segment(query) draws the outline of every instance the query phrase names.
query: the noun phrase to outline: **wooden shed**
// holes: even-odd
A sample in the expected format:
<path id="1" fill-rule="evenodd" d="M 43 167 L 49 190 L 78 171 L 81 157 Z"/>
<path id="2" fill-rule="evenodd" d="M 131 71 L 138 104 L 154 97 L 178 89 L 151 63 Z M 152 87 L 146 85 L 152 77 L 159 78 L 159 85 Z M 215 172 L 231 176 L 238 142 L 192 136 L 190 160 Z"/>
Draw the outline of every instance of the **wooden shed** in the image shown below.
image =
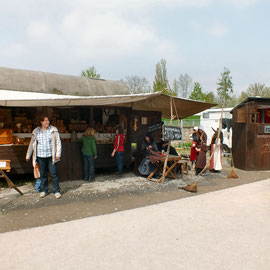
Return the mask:
<path id="1" fill-rule="evenodd" d="M 233 116 L 233 125 L 232 148 L 235 167 L 244 170 L 270 170 L 270 98 L 249 97 L 236 106 L 231 112 Z"/>

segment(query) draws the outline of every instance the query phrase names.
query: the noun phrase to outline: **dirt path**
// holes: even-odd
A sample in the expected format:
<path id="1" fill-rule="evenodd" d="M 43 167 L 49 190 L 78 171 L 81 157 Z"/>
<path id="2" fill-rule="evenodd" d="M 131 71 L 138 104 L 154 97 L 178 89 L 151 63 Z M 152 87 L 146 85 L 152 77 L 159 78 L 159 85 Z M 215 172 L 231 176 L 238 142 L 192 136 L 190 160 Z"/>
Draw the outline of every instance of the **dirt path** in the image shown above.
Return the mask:
<path id="1" fill-rule="evenodd" d="M 227 179 L 226 177 L 231 168 L 227 167 L 221 174 L 213 174 L 208 172 L 202 177 L 195 177 L 193 171 L 182 179 L 179 175 L 177 179 L 168 181 L 163 185 L 147 181 L 144 178 L 136 176 L 130 172 L 126 173 L 123 178 L 118 179 L 110 175 L 99 175 L 94 183 L 88 183 L 81 181 L 73 181 L 61 183 L 61 187 L 63 194 L 62 199 L 56 200 L 52 194 L 41 200 L 38 195 L 34 190 L 32 183 L 25 184 L 19 187 L 25 192 L 25 196 L 20 196 L 13 190 L 2 188 L 0 191 L 0 232 L 4 232 L 45 225 L 93 216 L 105 214 L 159 203 L 187 197 L 244 184 L 262 180 L 270 177 L 270 171 L 258 172 L 246 172 L 237 170 L 240 179 Z M 194 181 L 198 184 L 198 193 L 194 194 L 178 189 L 179 186 L 183 186 Z"/>

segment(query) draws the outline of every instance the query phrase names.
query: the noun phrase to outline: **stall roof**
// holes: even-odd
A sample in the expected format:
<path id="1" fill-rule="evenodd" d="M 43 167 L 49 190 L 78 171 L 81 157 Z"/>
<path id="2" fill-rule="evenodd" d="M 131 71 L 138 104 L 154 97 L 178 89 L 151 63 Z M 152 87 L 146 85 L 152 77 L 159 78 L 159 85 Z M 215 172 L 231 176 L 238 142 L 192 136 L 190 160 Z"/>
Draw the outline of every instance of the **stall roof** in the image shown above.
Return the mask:
<path id="1" fill-rule="evenodd" d="M 39 71 L 28 70 L 8 68 L 4 67 L 0 67 L 0 89 L 18 91 L 38 92 L 45 93 L 52 93 L 69 95 L 92 96 L 103 96 L 111 94 L 116 95 L 121 95 L 129 93 L 129 89 L 123 82 L 92 78 L 86 78 L 81 76 L 77 76 L 60 74 L 51 73 Z"/>
<path id="2" fill-rule="evenodd" d="M 124 95 L 98 96 L 76 96 L 60 95 L 18 91 L 0 90 L 0 106 L 13 107 L 32 107 L 49 106 L 53 107 L 80 106 L 110 106 L 129 107 L 135 110 L 154 111 L 158 111 L 162 112 L 162 116 L 168 118 L 170 117 L 170 97 L 166 95 L 159 93 L 136 94 Z M 190 116 L 216 105 L 216 104 L 200 102 L 182 98 L 174 98 L 175 105 L 180 119 Z"/>

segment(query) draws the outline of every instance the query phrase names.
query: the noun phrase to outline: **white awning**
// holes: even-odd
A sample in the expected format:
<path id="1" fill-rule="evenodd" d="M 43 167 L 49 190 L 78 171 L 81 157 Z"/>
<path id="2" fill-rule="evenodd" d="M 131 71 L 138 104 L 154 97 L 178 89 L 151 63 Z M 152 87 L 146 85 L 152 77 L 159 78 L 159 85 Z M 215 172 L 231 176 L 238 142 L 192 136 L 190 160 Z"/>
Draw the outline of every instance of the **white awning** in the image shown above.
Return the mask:
<path id="1" fill-rule="evenodd" d="M 158 111 L 162 112 L 162 116 L 166 118 L 170 118 L 170 97 L 166 95 L 159 93 L 136 94 L 124 95 L 100 96 L 76 96 L 60 95 L 18 91 L 4 90 L 0 90 L 0 106 L 13 107 L 37 107 L 46 106 L 55 107 L 78 106 L 110 106 L 129 107 L 135 110 L 154 111 Z M 193 115 L 216 105 L 216 104 L 195 101 L 187 99 L 173 97 L 174 101 L 180 119 Z"/>

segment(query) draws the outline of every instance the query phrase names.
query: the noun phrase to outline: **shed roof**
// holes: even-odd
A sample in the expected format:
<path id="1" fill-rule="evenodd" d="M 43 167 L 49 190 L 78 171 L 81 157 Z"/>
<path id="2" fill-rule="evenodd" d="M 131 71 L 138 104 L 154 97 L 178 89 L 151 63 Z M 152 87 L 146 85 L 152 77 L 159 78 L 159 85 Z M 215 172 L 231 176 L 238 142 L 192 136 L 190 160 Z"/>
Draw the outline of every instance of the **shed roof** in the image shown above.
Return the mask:
<path id="1" fill-rule="evenodd" d="M 242 101 L 231 110 L 231 113 L 237 108 L 242 106 L 250 102 L 256 102 L 261 103 L 266 102 L 268 105 L 270 102 L 270 98 L 266 97 L 262 97 L 256 96 L 254 97 L 249 97 L 245 99 Z"/>
<path id="2" fill-rule="evenodd" d="M 111 95 L 119 95 L 128 94 L 129 90 L 127 86 L 123 83 L 119 81 L 115 81 L 99 79 L 91 79 L 80 76 L 75 76 L 58 74 L 36 71 L 0 67 L 0 89 L 18 91 L 38 92 L 49 93 L 58 93 L 72 95 L 102 96 Z"/>
<path id="3" fill-rule="evenodd" d="M 26 107 L 49 106 L 55 107 L 66 106 L 111 106 L 128 107 L 134 110 L 154 111 L 158 111 L 162 112 L 162 116 L 166 118 L 170 118 L 170 97 L 166 95 L 159 93 L 138 94 L 126 95 L 95 96 L 73 96 L 49 94 L 28 92 L 22 92 L 6 90 L 0 90 L 0 106 L 17 107 Z M 216 105 L 216 104 L 195 101 L 187 99 L 174 97 L 173 99 L 177 110 L 179 119 L 182 119 L 212 107 Z"/>

